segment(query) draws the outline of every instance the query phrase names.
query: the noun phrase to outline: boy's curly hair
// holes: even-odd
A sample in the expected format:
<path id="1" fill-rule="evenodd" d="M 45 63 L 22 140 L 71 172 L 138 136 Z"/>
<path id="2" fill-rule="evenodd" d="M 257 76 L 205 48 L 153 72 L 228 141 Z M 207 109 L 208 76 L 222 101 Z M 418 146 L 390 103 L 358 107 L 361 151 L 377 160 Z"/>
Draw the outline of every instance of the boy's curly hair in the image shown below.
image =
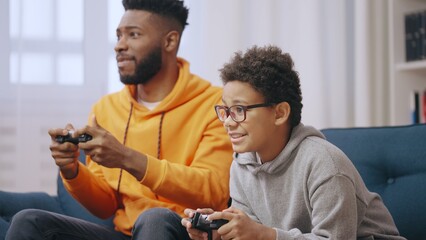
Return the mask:
<path id="1" fill-rule="evenodd" d="M 123 0 L 122 3 L 125 10 L 142 10 L 157 14 L 164 17 L 175 21 L 179 24 L 181 33 L 184 29 L 187 24 L 188 25 L 187 21 L 189 9 L 184 5 L 183 1 L 179 0 Z"/>
<path id="2" fill-rule="evenodd" d="M 289 103 L 291 110 L 290 118 L 291 126 L 293 127 L 299 124 L 301 120 L 301 111 L 303 106 L 299 75 L 294 69 L 294 63 L 291 57 L 288 53 L 283 53 L 281 49 L 273 45 L 262 47 L 255 46 L 250 48 L 244 53 L 240 52 L 236 52 L 230 62 L 225 64 L 223 68 L 219 70 L 222 81 L 225 84 L 232 81 L 241 81 L 249 84 L 257 91 L 264 96 L 265 103 L 276 103 L 285 102 Z"/>

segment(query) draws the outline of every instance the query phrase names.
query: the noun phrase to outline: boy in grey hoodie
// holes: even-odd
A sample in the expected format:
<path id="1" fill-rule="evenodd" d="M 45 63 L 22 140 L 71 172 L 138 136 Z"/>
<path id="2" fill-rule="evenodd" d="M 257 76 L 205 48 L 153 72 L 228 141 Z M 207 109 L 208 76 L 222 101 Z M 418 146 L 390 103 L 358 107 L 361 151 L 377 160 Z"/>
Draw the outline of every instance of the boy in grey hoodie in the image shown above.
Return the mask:
<path id="1" fill-rule="evenodd" d="M 378 194 L 369 192 L 356 169 L 344 153 L 325 139 L 321 132 L 312 127 L 304 126 L 301 122 L 302 99 L 299 78 L 290 55 L 273 46 L 260 47 L 254 46 L 245 53 L 238 52 L 232 60 L 221 69 L 221 75 L 224 85 L 222 101 L 224 105 L 214 107 L 218 117 L 223 123 L 232 143 L 235 154 L 231 169 L 230 187 L 232 202 L 231 207 L 220 212 L 215 212 L 211 209 L 197 209 L 209 220 L 225 219 L 229 221 L 215 232 L 214 239 L 278 239 L 405 239 L 400 236 L 391 216 Z M 194 228 L 188 219 L 183 219 L 182 223 L 187 229 L 192 239 L 207 239 L 207 234 Z M 188 217 L 193 218 L 195 211 L 187 208 L 186 213 Z"/>

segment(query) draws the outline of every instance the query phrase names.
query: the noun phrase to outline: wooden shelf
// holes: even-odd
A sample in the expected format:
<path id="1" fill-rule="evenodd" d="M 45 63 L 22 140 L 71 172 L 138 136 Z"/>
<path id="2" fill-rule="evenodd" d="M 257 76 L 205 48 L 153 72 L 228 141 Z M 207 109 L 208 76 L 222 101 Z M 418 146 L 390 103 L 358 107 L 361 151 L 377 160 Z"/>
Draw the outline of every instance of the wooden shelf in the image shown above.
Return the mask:
<path id="1" fill-rule="evenodd" d="M 417 61 L 407 62 L 401 63 L 397 63 L 396 66 L 396 70 L 401 71 L 419 70 L 425 70 L 426 68 L 426 60 L 419 60 Z"/>

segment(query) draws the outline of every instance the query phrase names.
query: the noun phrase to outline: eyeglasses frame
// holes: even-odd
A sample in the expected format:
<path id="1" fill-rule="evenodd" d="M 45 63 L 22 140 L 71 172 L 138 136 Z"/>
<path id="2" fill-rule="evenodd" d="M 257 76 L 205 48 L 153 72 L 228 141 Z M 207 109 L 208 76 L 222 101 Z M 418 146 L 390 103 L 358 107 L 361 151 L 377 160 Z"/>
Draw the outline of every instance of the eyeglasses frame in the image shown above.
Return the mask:
<path id="1" fill-rule="evenodd" d="M 246 120 L 246 116 L 247 111 L 254 108 L 265 107 L 269 107 L 273 105 L 272 103 L 259 103 L 261 104 L 246 105 L 248 106 L 242 105 L 235 105 L 228 107 L 221 105 L 215 105 L 215 111 L 218 118 L 221 122 L 223 122 L 230 116 L 233 121 L 237 123 L 240 123 Z M 244 116 L 243 120 L 239 121 L 235 120 L 233 116 L 230 111 L 231 107 L 232 109 L 234 107 L 240 107 L 242 108 L 244 112 Z M 226 116 L 225 120 L 221 120 L 221 119 L 219 116 L 218 108 L 219 109 L 224 109 L 226 114 Z"/>

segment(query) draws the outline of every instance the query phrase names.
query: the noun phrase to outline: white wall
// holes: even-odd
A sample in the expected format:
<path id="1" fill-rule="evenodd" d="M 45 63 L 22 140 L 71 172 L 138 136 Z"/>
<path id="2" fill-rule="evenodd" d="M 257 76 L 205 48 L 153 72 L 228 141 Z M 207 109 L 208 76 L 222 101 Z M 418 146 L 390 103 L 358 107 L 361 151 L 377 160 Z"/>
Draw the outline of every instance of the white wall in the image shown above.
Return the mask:
<path id="1" fill-rule="evenodd" d="M 335 0 L 322 1 L 304 0 L 295 1 L 271 0 L 266 1 L 252 0 L 239 0 L 229 1 L 225 0 L 205 1 L 186 1 L 190 9 L 189 27 L 184 33 L 180 54 L 191 61 L 193 71 L 211 80 L 214 84 L 221 85 L 218 70 L 224 63 L 228 61 L 235 51 L 243 50 L 254 45 L 260 45 L 275 44 L 291 54 L 295 62 L 295 68 L 300 74 L 304 107 L 302 111 L 302 121 L 306 124 L 313 125 L 319 128 L 345 126 L 351 125 L 347 97 L 348 86 L 347 73 L 349 58 L 347 54 L 348 38 L 354 29 L 348 28 L 347 21 L 354 21 L 347 13 L 347 1 Z"/>

